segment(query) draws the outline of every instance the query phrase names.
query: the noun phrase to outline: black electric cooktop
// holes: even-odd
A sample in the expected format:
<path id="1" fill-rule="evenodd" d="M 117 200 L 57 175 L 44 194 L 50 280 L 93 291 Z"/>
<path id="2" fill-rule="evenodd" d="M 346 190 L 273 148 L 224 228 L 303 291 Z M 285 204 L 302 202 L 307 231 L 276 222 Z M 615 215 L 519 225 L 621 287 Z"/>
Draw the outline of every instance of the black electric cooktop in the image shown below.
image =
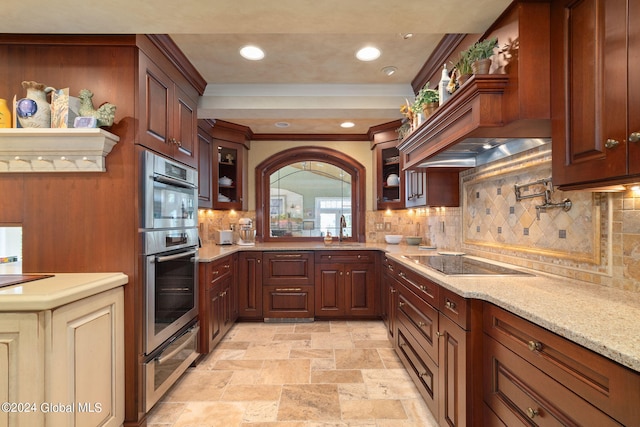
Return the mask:
<path id="1" fill-rule="evenodd" d="M 11 286 L 45 278 L 53 277 L 53 275 L 29 274 L 24 275 L 22 274 L 0 274 L 0 288 L 8 286 Z"/>
<path id="2" fill-rule="evenodd" d="M 532 274 L 508 268 L 473 259 L 468 258 L 462 255 L 431 255 L 433 256 L 424 255 L 416 256 L 406 255 L 405 258 L 412 260 L 417 263 L 433 269 L 447 275 L 455 275 L 459 276 L 470 275 L 478 275 L 483 276 L 494 275 L 509 275 L 532 276 Z"/>

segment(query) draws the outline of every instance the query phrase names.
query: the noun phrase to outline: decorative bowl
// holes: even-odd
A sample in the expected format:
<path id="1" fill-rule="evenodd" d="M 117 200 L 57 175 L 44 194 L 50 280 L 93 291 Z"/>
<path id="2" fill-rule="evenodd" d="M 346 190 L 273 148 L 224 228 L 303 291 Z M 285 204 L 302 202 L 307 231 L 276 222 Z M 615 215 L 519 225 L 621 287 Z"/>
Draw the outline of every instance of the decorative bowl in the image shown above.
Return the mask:
<path id="1" fill-rule="evenodd" d="M 389 244 L 399 244 L 402 239 L 403 236 L 401 235 L 385 235 L 385 241 Z"/>
<path id="2" fill-rule="evenodd" d="M 407 244 L 410 245 L 420 245 L 422 241 L 422 237 L 418 236 L 406 236 L 405 239 Z"/>

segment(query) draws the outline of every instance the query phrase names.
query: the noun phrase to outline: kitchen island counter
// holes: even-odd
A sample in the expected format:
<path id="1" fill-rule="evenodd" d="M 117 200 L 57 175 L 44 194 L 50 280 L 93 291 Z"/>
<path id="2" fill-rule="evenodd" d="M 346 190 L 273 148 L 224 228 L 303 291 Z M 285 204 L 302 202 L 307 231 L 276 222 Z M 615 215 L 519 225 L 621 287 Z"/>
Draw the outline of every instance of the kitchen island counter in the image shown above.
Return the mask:
<path id="1" fill-rule="evenodd" d="M 24 283 L 0 288 L 0 312 L 36 311 L 49 310 L 124 285 L 128 282 L 128 277 L 122 273 L 50 273 L 54 276 Z"/>

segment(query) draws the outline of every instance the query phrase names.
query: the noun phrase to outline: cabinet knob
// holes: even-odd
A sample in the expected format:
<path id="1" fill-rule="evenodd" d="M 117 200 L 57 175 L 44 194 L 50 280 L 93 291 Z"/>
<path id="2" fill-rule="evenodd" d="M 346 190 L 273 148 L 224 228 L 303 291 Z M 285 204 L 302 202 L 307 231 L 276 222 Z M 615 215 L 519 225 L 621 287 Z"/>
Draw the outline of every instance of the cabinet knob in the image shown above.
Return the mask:
<path id="1" fill-rule="evenodd" d="M 397 290 L 393 288 L 389 291 L 392 293 L 396 293 L 397 291 Z"/>
<path id="2" fill-rule="evenodd" d="M 357 255 L 357 258 L 360 259 L 361 257 L 361 255 Z"/>
<path id="3" fill-rule="evenodd" d="M 437 337 L 441 337 L 445 335 L 444 334 L 439 332 L 440 331 L 436 331 L 435 333 Z"/>
<path id="4" fill-rule="evenodd" d="M 332 256 L 330 255 L 327 256 L 328 259 L 332 259 Z"/>
<path id="5" fill-rule="evenodd" d="M 401 308 L 406 304 L 402 302 L 399 302 L 398 306 Z"/>
<path id="6" fill-rule="evenodd" d="M 260 258 L 259 260 L 258 258 L 257 263 L 260 264 L 261 262 Z"/>
<path id="7" fill-rule="evenodd" d="M 174 143 L 179 147 L 182 147 L 182 145 L 181 141 L 178 141 L 174 139 Z"/>
<path id="8" fill-rule="evenodd" d="M 629 139 L 630 142 L 639 142 L 640 140 L 640 132 L 634 132 L 630 134 L 628 139 Z"/>
<path id="9" fill-rule="evenodd" d="M 227 270 L 228 269 L 230 268 L 230 264 L 229 266 L 228 264 L 224 266 Z"/>
<path id="10" fill-rule="evenodd" d="M 420 285 L 419 287 L 421 291 L 426 291 L 427 289 L 425 285 Z"/>
<path id="11" fill-rule="evenodd" d="M 401 277 L 405 277 L 405 274 L 403 272 L 399 272 L 399 276 Z"/>
<path id="12" fill-rule="evenodd" d="M 350 272 L 346 272 L 346 275 L 349 276 L 350 274 Z"/>
<path id="13" fill-rule="evenodd" d="M 212 272 L 213 275 L 217 275 L 220 273 L 218 272 L 220 271 L 216 270 Z"/>
<path id="14" fill-rule="evenodd" d="M 528 407 L 526 411 L 527 412 L 527 416 L 532 419 L 539 415 L 539 410 Z"/>
<path id="15" fill-rule="evenodd" d="M 611 149 L 617 147 L 620 143 L 619 141 L 612 139 L 607 139 L 605 143 L 605 147 L 608 149 Z"/>
<path id="16" fill-rule="evenodd" d="M 420 321 L 419 323 L 418 321 L 418 326 L 421 328 L 427 325 L 425 323 Z"/>
<path id="17" fill-rule="evenodd" d="M 528 347 L 530 351 L 540 351 L 542 348 L 542 344 L 539 342 L 531 340 L 531 341 L 528 342 Z"/>

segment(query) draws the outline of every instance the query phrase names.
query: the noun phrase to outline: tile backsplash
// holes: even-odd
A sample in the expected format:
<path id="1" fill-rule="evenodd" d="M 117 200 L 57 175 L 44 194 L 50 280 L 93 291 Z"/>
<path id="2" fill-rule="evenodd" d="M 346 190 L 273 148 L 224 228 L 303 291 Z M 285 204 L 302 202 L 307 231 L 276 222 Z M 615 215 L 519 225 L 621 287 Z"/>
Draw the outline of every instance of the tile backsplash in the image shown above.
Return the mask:
<path id="1" fill-rule="evenodd" d="M 640 292 L 640 193 L 635 194 L 631 189 L 624 193 L 594 193 L 587 191 L 560 191 L 554 188 L 548 195 L 549 204 L 562 204 L 566 198 L 571 201 L 571 208 L 566 210 L 561 207 L 535 208 L 545 203 L 544 190 L 553 188 L 542 184 L 526 185 L 551 177 L 551 153 L 549 144 L 511 157 L 462 172 L 460 180 L 461 208 L 425 208 L 389 211 L 370 211 L 366 213 L 366 238 L 368 242 L 384 243 L 384 234 L 401 234 L 405 236 L 422 236 L 422 244 L 435 246 L 439 249 L 459 251 L 584 281 Z M 242 217 L 255 218 L 255 212 L 199 211 L 200 234 L 203 241 L 213 241 L 213 231 L 219 228 L 228 228 Z M 516 184 L 523 199 L 516 200 Z"/>

